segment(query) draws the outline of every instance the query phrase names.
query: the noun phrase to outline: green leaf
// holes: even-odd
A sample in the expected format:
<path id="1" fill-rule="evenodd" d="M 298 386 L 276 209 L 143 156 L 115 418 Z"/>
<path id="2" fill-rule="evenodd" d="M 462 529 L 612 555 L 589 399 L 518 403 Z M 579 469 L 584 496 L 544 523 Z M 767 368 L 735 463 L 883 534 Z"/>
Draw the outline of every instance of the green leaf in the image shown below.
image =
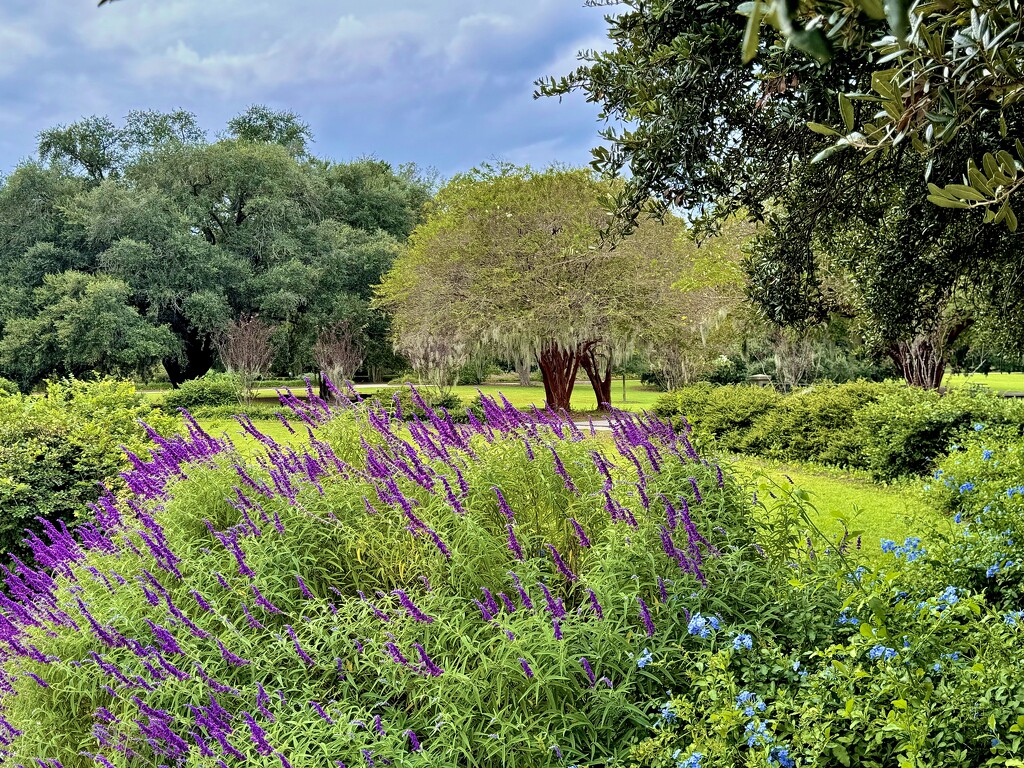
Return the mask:
<path id="1" fill-rule="evenodd" d="M 790 43 L 798 49 L 803 51 L 822 63 L 830 61 L 832 57 L 832 51 L 827 39 L 820 29 L 804 30 L 793 31 L 789 38 Z"/>
<path id="2" fill-rule="evenodd" d="M 986 196 L 970 186 L 959 184 L 949 184 L 943 189 L 947 196 L 953 197 L 965 200 L 976 201 L 983 201 L 987 199 Z"/>
<path id="3" fill-rule="evenodd" d="M 949 198 L 935 195 L 928 195 L 927 200 L 937 206 L 947 208 L 970 208 L 969 204 L 959 200 L 953 200 Z"/>
<path id="4" fill-rule="evenodd" d="M 839 132 L 826 125 L 814 122 L 808 122 L 807 127 L 814 132 L 823 135 L 840 135 Z"/>
<path id="5" fill-rule="evenodd" d="M 905 40 L 909 30 L 909 16 L 910 0 L 885 0 L 884 4 L 886 16 L 889 22 L 891 30 L 896 38 L 901 41 Z"/>
<path id="6" fill-rule="evenodd" d="M 756 57 L 759 42 L 759 29 L 763 14 L 760 0 L 756 0 L 754 3 L 749 15 L 744 33 L 742 48 L 743 62 L 748 63 Z"/>
<path id="7" fill-rule="evenodd" d="M 817 163 L 826 159 L 837 152 L 849 145 L 843 144 L 839 144 L 837 143 L 824 149 L 812 158 L 811 163 Z"/>
<path id="8" fill-rule="evenodd" d="M 881 0 L 858 0 L 858 3 L 865 14 L 873 19 L 881 19 L 885 18 L 885 11 Z"/>
<path id="9" fill-rule="evenodd" d="M 838 97 L 840 112 L 847 131 L 852 131 L 854 127 L 854 110 L 853 105 L 849 98 L 844 94 L 840 93 Z"/>

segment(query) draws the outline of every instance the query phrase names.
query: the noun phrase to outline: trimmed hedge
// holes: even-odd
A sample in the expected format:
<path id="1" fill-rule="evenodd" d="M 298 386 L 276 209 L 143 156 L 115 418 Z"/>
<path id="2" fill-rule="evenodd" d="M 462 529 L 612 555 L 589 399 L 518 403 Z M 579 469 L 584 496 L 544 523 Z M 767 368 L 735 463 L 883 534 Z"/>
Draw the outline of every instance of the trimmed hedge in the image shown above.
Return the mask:
<path id="1" fill-rule="evenodd" d="M 211 373 L 205 376 L 182 383 L 179 388 L 168 392 L 163 399 L 163 406 L 169 410 L 184 409 L 191 412 L 201 407 L 216 407 L 233 406 L 237 409 L 240 402 L 241 389 L 237 378 L 231 375 Z"/>
<path id="2" fill-rule="evenodd" d="M 741 385 L 714 386 L 700 383 L 671 392 L 660 399 L 654 410 L 660 415 L 691 424 L 697 443 L 712 443 L 720 450 L 758 455 L 782 461 L 803 461 L 869 471 L 876 479 L 887 480 L 924 473 L 976 424 L 1001 425 L 1012 432 L 1024 435 L 1024 402 L 1008 399 L 977 388 L 952 389 L 943 394 L 911 388 L 895 383 L 857 382 L 815 386 L 783 396 L 770 389 Z"/>

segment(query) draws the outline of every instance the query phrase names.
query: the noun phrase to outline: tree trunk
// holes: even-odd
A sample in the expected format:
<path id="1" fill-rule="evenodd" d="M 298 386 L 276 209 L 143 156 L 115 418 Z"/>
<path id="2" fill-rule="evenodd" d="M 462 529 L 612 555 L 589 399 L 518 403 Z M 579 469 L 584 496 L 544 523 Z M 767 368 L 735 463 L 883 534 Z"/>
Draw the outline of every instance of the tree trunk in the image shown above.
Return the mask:
<path id="1" fill-rule="evenodd" d="M 580 364 L 586 372 L 592 386 L 597 402 L 597 410 L 602 411 L 611 410 L 611 390 L 613 369 L 612 360 L 610 355 L 603 361 L 598 353 L 596 345 L 590 345 L 580 356 Z"/>
<path id="2" fill-rule="evenodd" d="M 951 347 L 959 337 L 970 325 L 970 320 L 961 320 L 948 327 L 942 327 L 930 333 L 919 335 L 908 341 L 901 341 L 890 344 L 887 353 L 901 371 L 907 384 L 925 389 L 937 389 L 941 387 Z"/>
<path id="3" fill-rule="evenodd" d="M 530 367 L 531 369 L 529 358 L 524 356 L 521 360 L 517 361 L 516 365 L 516 369 L 519 379 L 519 385 L 525 387 L 530 386 Z"/>
<path id="4" fill-rule="evenodd" d="M 571 397 L 580 362 L 580 347 L 566 350 L 551 341 L 543 346 L 538 357 L 538 363 L 542 376 L 547 407 L 556 412 L 568 412 L 571 408 Z"/>
<path id="5" fill-rule="evenodd" d="M 172 330 L 176 331 L 181 341 L 182 349 L 181 359 L 176 357 L 163 359 L 163 365 L 173 387 L 178 388 L 183 382 L 201 377 L 212 368 L 215 357 L 215 351 L 209 335 L 200 334 L 191 329 L 183 330 L 175 329 L 172 324 Z"/>

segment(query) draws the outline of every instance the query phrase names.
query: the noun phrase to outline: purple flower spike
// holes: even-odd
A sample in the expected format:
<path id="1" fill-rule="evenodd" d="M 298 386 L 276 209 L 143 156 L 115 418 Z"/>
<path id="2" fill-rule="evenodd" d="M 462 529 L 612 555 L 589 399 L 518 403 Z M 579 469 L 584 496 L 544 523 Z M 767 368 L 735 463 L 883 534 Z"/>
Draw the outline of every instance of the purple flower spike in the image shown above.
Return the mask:
<path id="1" fill-rule="evenodd" d="M 283 768 L 292 768 L 291 764 L 283 754 L 279 752 L 274 753 L 279 759 Z"/>
<path id="2" fill-rule="evenodd" d="M 596 684 L 596 677 L 591 665 L 586 657 L 581 657 L 580 662 L 592 686 Z"/>
<path id="3" fill-rule="evenodd" d="M 432 677 L 438 677 L 444 673 L 444 669 L 440 668 L 434 661 L 432 661 L 421 644 L 417 643 L 413 643 L 413 647 L 416 649 L 422 663 L 425 673 Z"/>
<path id="4" fill-rule="evenodd" d="M 602 621 L 604 617 L 602 608 L 595 594 L 592 589 L 588 589 L 588 594 L 592 609 L 598 619 Z"/>
<path id="5" fill-rule="evenodd" d="M 260 755 L 269 755 L 273 750 L 267 740 L 264 732 L 260 726 L 248 712 L 241 713 L 247 724 L 250 730 L 252 741 Z"/>
<path id="6" fill-rule="evenodd" d="M 425 614 L 416 606 L 405 592 L 400 589 L 392 590 L 392 594 L 398 596 L 402 606 L 406 611 L 415 621 L 423 623 L 432 623 L 435 619 Z"/>
<path id="7" fill-rule="evenodd" d="M 514 513 L 508 504 L 500 489 L 496 486 L 492 487 L 492 489 L 495 493 L 498 499 L 499 510 L 504 514 L 508 521 L 511 522 L 514 520 Z"/>
<path id="8" fill-rule="evenodd" d="M 554 635 L 555 639 L 560 641 L 563 639 L 563 635 L 560 623 L 558 619 L 552 619 Z"/>
<path id="9" fill-rule="evenodd" d="M 545 545 L 550 552 L 557 568 L 564 578 L 571 582 L 577 580 L 577 577 L 575 573 L 571 571 L 562 558 L 555 546 L 551 544 L 547 544 Z"/>
<path id="10" fill-rule="evenodd" d="M 295 575 L 302 594 L 305 599 L 311 599 L 313 596 L 301 576 Z"/>
<path id="11" fill-rule="evenodd" d="M 520 657 L 519 660 L 522 669 L 524 673 L 528 679 L 532 679 L 534 677 L 534 673 L 530 666 L 525 658 Z"/>
<path id="12" fill-rule="evenodd" d="M 528 610 L 532 610 L 534 606 L 528 594 L 525 590 L 517 574 L 510 572 L 524 608 Z"/>
<path id="13" fill-rule="evenodd" d="M 570 522 L 573 527 L 581 547 L 588 548 L 592 546 L 591 542 L 582 527 L 575 518 L 570 518 Z"/>
<path id="14" fill-rule="evenodd" d="M 655 633 L 655 627 L 648 608 L 646 604 L 642 598 L 638 596 L 637 598 L 639 605 L 641 617 L 645 627 L 646 633 L 648 637 L 653 637 Z"/>
<path id="15" fill-rule="evenodd" d="M 225 661 L 227 661 L 230 665 L 238 667 L 244 666 L 249 664 L 252 662 L 234 654 L 226 648 L 220 640 L 217 640 L 217 644 Z"/>
<path id="16" fill-rule="evenodd" d="M 520 544 L 515 535 L 513 527 L 511 524 L 507 524 L 508 540 L 508 547 L 512 552 L 517 561 L 523 561 L 525 558 L 524 553 Z"/>
<path id="17" fill-rule="evenodd" d="M 411 730 L 406 730 L 405 733 L 408 737 L 410 741 L 410 747 L 412 751 L 417 752 L 422 751 L 421 745 L 415 733 Z"/>
<path id="18" fill-rule="evenodd" d="M 688 478 L 692 488 L 694 495 L 695 502 L 699 504 L 703 500 L 699 489 L 698 484 L 696 479 L 692 477 Z"/>
<path id="19" fill-rule="evenodd" d="M 324 720 L 329 724 L 334 724 L 333 720 L 319 703 L 311 699 L 309 702 L 310 707 Z"/>

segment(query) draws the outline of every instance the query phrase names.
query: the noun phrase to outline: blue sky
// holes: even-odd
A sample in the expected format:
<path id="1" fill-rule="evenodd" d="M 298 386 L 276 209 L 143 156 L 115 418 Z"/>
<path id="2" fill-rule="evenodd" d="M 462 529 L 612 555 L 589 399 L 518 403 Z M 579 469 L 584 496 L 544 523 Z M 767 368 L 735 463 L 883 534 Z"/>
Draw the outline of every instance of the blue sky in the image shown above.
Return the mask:
<path id="1" fill-rule="evenodd" d="M 582 0 L 375 0 L 122 0 L 98 10 L 94 0 L 4 0 L 0 6 L 0 174 L 33 154 L 38 131 L 96 113 L 119 119 L 132 109 L 188 109 L 213 133 L 249 104 L 261 103 L 298 113 L 313 127 L 316 154 L 344 161 L 368 154 L 396 163 L 411 161 L 434 168 L 446 176 L 492 158 L 546 166 L 551 161 L 585 164 L 598 132 L 597 108 L 577 98 L 532 100 L 533 81 L 542 75 L 567 73 L 575 66 L 577 50 L 605 46 L 603 12 L 582 6 Z"/>

